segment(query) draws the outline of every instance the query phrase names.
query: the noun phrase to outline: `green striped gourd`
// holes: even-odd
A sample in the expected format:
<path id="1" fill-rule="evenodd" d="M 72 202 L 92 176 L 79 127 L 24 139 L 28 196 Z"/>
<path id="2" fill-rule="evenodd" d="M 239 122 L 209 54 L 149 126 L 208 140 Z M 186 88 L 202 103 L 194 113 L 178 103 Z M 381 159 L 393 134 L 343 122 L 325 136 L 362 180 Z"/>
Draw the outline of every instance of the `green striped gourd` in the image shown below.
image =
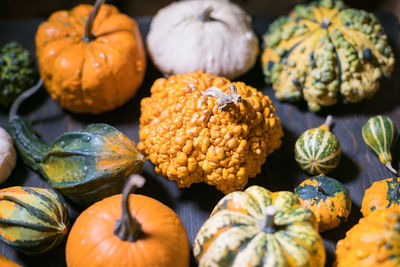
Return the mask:
<path id="1" fill-rule="evenodd" d="M 341 155 L 341 149 L 340 144 L 335 135 L 330 132 L 329 128 L 332 121 L 332 117 L 328 116 L 325 123 L 318 128 L 313 128 L 306 131 L 297 139 L 295 146 L 295 159 L 299 166 L 306 172 L 311 175 L 325 174 L 337 167 L 340 161 Z"/>
<path id="2" fill-rule="evenodd" d="M 358 102 L 364 99 L 372 98 L 379 88 L 381 78 L 389 76 L 394 68 L 395 58 L 387 36 L 375 15 L 366 11 L 348 8 L 339 0 L 316 0 L 306 4 L 297 5 L 288 16 L 282 16 L 272 23 L 264 37 L 264 49 L 261 59 L 267 83 L 272 83 L 277 99 L 288 101 L 299 101 L 304 97 L 308 104 L 310 110 L 317 111 L 326 106 L 333 106 L 342 99 L 346 103 Z"/>
<path id="3" fill-rule="evenodd" d="M 67 233 L 68 221 L 68 212 L 66 207 L 59 196 L 51 190 L 38 188 L 17 186 L 0 190 L 0 239 L 9 245 L 29 255 L 42 254 L 57 246 L 63 239 Z"/>
<path id="4" fill-rule="evenodd" d="M 36 136 L 31 126 L 27 120 L 16 115 L 16 111 L 20 102 L 18 98 L 12 107 L 10 114 L 9 131 L 23 161 L 34 170 L 40 173 L 48 182 L 51 186 L 59 191 L 64 195 L 77 202 L 85 204 L 89 204 L 120 192 L 127 176 L 131 174 L 140 172 L 143 166 L 144 158 L 137 149 L 135 143 L 122 133 L 113 127 L 106 124 L 93 124 L 80 131 L 65 133 L 58 138 L 50 145 L 46 144 Z M 38 88 L 31 88 L 24 97 L 28 96 Z M 40 82 L 37 87 L 41 86 Z"/>
<path id="5" fill-rule="evenodd" d="M 325 260 L 325 250 L 320 236 L 318 232 L 318 225 L 315 217 L 309 209 L 301 206 L 293 193 L 285 191 L 273 192 L 258 186 L 251 186 L 243 192 L 238 191 L 229 194 L 220 200 L 212 212 L 209 218 L 201 227 L 195 239 L 193 247 L 194 256 L 198 261 L 200 267 L 210 266 L 221 267 L 228 267 L 278 266 L 282 267 L 287 266 L 307 266 L 311 267 L 324 266 Z"/>
<path id="6" fill-rule="evenodd" d="M 370 118 L 364 125 L 362 129 L 362 134 L 364 141 L 378 156 L 380 161 L 391 171 L 397 175 L 397 171 L 392 167 L 391 160 L 392 162 L 391 148 L 394 144 L 397 138 L 397 130 L 396 126 L 391 119 L 386 116 L 379 115 Z"/>

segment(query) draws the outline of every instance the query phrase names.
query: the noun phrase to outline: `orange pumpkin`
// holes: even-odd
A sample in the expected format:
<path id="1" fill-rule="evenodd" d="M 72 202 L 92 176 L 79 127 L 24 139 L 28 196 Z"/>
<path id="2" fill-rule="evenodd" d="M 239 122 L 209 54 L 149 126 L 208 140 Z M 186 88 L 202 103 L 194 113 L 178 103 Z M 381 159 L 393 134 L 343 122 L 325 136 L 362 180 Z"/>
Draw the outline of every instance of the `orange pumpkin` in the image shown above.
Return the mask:
<path id="1" fill-rule="evenodd" d="M 393 267 L 400 266 L 400 233 L 399 229 L 400 223 L 400 210 L 398 206 L 386 209 L 376 210 L 372 212 L 366 217 L 360 219 L 359 223 L 354 226 L 346 233 L 346 237 L 338 242 L 336 252 L 336 267 L 360 266 L 367 267 Z"/>
<path id="2" fill-rule="evenodd" d="M 20 265 L 14 262 L 6 257 L 2 255 L 0 255 L 0 266 L 3 267 L 21 267 Z"/>
<path id="3" fill-rule="evenodd" d="M 136 22 L 126 15 L 119 13 L 118 9 L 111 5 L 101 5 L 105 0 L 97 0 L 95 6 L 87 5 L 80 5 L 69 11 L 63 10 L 53 13 L 48 20 L 39 26 L 36 36 L 37 55 L 41 76 L 50 95 L 59 102 L 62 107 L 68 110 L 79 113 L 100 113 L 114 109 L 128 101 L 136 92 L 143 80 L 146 64 L 146 58 L 141 36 Z"/>
<path id="4" fill-rule="evenodd" d="M 114 195 L 96 203 L 83 212 L 78 218 L 72 228 L 66 244 L 66 261 L 68 267 L 94 267 L 105 266 L 109 267 L 142 266 L 184 267 L 189 265 L 189 241 L 184 227 L 178 216 L 169 208 L 158 201 L 142 195 L 130 195 L 134 189 L 144 183 L 144 179 L 138 175 L 132 175 L 124 187 L 123 195 Z"/>

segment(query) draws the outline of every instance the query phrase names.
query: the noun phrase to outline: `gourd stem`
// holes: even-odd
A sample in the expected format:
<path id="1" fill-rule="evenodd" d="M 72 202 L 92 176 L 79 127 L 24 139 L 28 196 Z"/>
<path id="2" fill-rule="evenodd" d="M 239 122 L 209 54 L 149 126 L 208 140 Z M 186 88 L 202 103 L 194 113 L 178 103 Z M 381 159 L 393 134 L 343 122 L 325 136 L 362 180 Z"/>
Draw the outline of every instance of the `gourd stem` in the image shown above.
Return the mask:
<path id="1" fill-rule="evenodd" d="M 322 188 L 321 184 L 318 184 L 317 189 L 317 191 L 318 193 L 326 195 L 326 193 L 324 189 Z"/>
<path id="2" fill-rule="evenodd" d="M 328 115 L 325 121 L 320 127 L 322 129 L 326 129 L 324 130 L 330 131 L 330 128 L 333 122 L 333 117 L 330 115 Z"/>
<path id="3" fill-rule="evenodd" d="M 391 162 L 389 162 L 384 165 L 392 172 L 397 175 L 397 171 L 393 168 Z"/>
<path id="4" fill-rule="evenodd" d="M 113 233 L 121 239 L 121 240 L 126 241 L 134 242 L 139 239 L 139 238 L 142 233 L 142 229 L 140 224 L 132 215 L 130 210 L 129 199 L 132 192 L 138 188 L 142 187 L 145 181 L 143 177 L 136 174 L 132 174 L 128 179 L 125 185 L 123 190 L 122 203 L 122 215 L 121 219 L 116 221 Z"/>
<path id="5" fill-rule="evenodd" d="M 22 102 L 31 96 L 38 91 L 41 87 L 43 83 L 43 79 L 39 79 L 36 85 L 35 85 L 20 95 L 14 102 L 11 107 L 9 114 L 9 122 L 20 117 L 17 114 L 18 109 Z"/>
<path id="6" fill-rule="evenodd" d="M 399 193 L 400 187 L 400 182 L 399 180 L 395 189 L 392 193 L 392 198 L 395 198 L 393 199 L 398 200 L 400 197 L 400 191 Z M 394 177 L 393 179 L 395 179 Z"/>
<path id="7" fill-rule="evenodd" d="M 262 230 L 267 233 L 273 233 L 276 231 L 274 223 L 274 219 L 276 212 L 275 207 L 271 205 L 271 206 L 266 207 L 264 218 L 260 225 Z"/>
<path id="8" fill-rule="evenodd" d="M 213 11 L 212 7 L 207 7 L 202 13 L 199 17 L 200 20 L 204 22 L 211 21 L 214 19 L 211 16 L 211 12 Z"/>
<path id="9" fill-rule="evenodd" d="M 85 42 L 89 42 L 93 40 L 94 38 L 94 36 L 92 32 L 92 29 L 94 21 L 101 7 L 105 1 L 106 0 L 96 0 L 92 11 L 87 21 L 86 20 L 84 35 L 83 39 Z"/>
<path id="10" fill-rule="evenodd" d="M 218 88 L 213 86 L 209 88 L 203 92 L 201 92 L 204 96 L 209 97 L 213 97 L 217 98 L 218 106 L 218 107 L 221 111 L 225 111 L 229 110 L 229 108 L 241 102 L 242 102 L 242 98 L 238 93 L 237 88 L 235 85 L 231 84 L 229 86 L 230 94 L 228 95 Z"/>

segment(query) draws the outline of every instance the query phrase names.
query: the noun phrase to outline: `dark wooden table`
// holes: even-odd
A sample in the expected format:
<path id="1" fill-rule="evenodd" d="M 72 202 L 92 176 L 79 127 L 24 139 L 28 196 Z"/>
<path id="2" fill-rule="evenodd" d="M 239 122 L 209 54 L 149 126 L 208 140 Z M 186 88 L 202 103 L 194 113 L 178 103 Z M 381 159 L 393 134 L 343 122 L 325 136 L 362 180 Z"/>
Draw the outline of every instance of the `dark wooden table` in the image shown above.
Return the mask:
<path id="1" fill-rule="evenodd" d="M 340 105 L 327 109 L 321 115 L 308 112 L 305 104 L 294 105 L 280 102 L 275 98 L 272 88 L 265 84 L 259 62 L 249 73 L 239 79 L 269 95 L 277 107 L 277 114 L 281 118 L 285 134 L 281 148 L 270 156 L 262 168 L 262 173 L 250 180 L 249 185 L 261 185 L 273 191 L 286 190 L 292 191 L 297 184 L 308 176 L 295 164 L 293 150 L 296 139 L 306 129 L 320 125 L 328 114 L 333 114 L 335 123 L 333 131 L 339 139 L 343 150 L 342 160 L 338 168 L 328 175 L 344 182 L 351 192 L 353 207 L 348 221 L 336 229 L 328 231 L 322 234 L 327 253 L 327 267 L 333 262 L 336 242 L 344 237 L 346 231 L 361 218 L 360 207 L 365 190 L 376 180 L 392 177 L 391 173 L 382 165 L 374 154 L 368 150 L 361 137 L 361 127 L 369 117 L 378 114 L 386 114 L 400 127 L 400 77 L 399 64 L 396 64 L 392 78 L 381 83 L 381 89 L 373 99 L 352 105 Z M 61 109 L 57 103 L 48 96 L 44 89 L 25 103 L 21 114 L 28 116 L 38 134 L 46 141 L 51 142 L 63 132 L 81 129 L 92 122 L 104 122 L 116 127 L 137 142 L 140 111 L 140 100 L 149 95 L 152 82 L 161 75 L 149 61 L 145 80 L 136 97 L 115 111 L 95 116 L 72 114 Z M 191 244 L 200 227 L 223 194 L 207 184 L 198 184 L 186 189 L 178 189 L 175 183 L 157 175 L 151 163 L 146 161 L 143 175 L 148 179 L 145 185 L 138 193 L 153 197 L 175 210 L 185 225 Z M 37 27 L 44 19 L 0 20 L 0 45 L 13 40 L 20 42 L 34 54 L 34 38 Z M 65 241 L 48 255 L 37 257 L 29 257 L 2 243 L 0 245 L 0 253 L 14 260 L 24 266 L 65 266 Z M 0 188 L 18 185 L 49 188 L 49 186 L 40 176 L 27 167 L 19 160 L 11 177 Z M 378 14 L 379 19 L 383 25 L 399 62 L 400 35 L 398 21 L 393 14 Z M 254 17 L 254 25 L 256 33 L 261 36 L 275 17 Z M 84 208 L 67 200 L 72 223 Z M 147 17 L 138 19 L 143 37 L 147 34 L 151 19 Z M 0 127 L 7 127 L 7 110 L 0 110 Z M 394 150 L 394 166 L 398 168 L 400 144 Z M 193 257 L 190 265 L 196 266 Z"/>

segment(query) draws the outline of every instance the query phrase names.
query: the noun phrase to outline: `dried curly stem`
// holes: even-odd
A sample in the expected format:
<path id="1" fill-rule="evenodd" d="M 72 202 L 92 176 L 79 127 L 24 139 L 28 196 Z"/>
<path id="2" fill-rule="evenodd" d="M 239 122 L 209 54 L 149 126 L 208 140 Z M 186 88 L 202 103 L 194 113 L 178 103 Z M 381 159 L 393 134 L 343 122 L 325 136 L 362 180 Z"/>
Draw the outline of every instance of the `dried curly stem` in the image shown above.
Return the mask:
<path id="1" fill-rule="evenodd" d="M 324 189 L 323 189 L 321 184 L 318 184 L 317 189 L 317 191 L 318 193 L 326 195 L 326 193 Z"/>
<path id="2" fill-rule="evenodd" d="M 43 83 L 43 79 L 39 79 L 36 85 L 35 85 L 20 95 L 14 102 L 11 107 L 9 114 L 9 121 L 11 121 L 18 118 L 19 117 L 17 114 L 18 109 L 22 102 L 31 96 L 38 91 L 41 87 Z"/>
<path id="3" fill-rule="evenodd" d="M 328 115 L 325 121 L 319 128 L 329 131 L 330 131 L 330 128 L 333 122 L 333 117 L 330 115 Z"/>
<path id="4" fill-rule="evenodd" d="M 397 175 L 398 173 L 397 172 L 393 167 L 391 163 L 392 162 L 389 162 L 384 165 L 392 172 Z"/>
<path id="5" fill-rule="evenodd" d="M 105 1 L 106 0 L 96 0 L 92 11 L 87 21 L 86 20 L 84 35 L 83 39 L 85 42 L 89 42 L 93 40 L 94 38 L 94 36 L 92 32 L 93 23 L 101 7 Z"/>
<path id="6" fill-rule="evenodd" d="M 225 94 L 223 91 L 218 88 L 213 86 L 209 88 L 203 92 L 201 92 L 204 96 L 217 98 L 218 108 L 222 111 L 226 111 L 231 107 L 241 102 L 242 102 L 242 98 L 238 93 L 237 88 L 235 85 L 231 84 L 229 85 L 230 95 Z"/>
<path id="7" fill-rule="evenodd" d="M 122 205 L 122 216 L 120 220 L 117 220 L 114 229 L 114 234 L 118 236 L 121 240 L 126 241 L 134 242 L 139 238 L 142 233 L 142 229 L 140 224 L 132 215 L 130 211 L 129 197 L 134 190 L 143 186 L 146 180 L 141 176 L 137 174 L 132 174 L 128 179 L 125 185 L 123 190 Z"/>

